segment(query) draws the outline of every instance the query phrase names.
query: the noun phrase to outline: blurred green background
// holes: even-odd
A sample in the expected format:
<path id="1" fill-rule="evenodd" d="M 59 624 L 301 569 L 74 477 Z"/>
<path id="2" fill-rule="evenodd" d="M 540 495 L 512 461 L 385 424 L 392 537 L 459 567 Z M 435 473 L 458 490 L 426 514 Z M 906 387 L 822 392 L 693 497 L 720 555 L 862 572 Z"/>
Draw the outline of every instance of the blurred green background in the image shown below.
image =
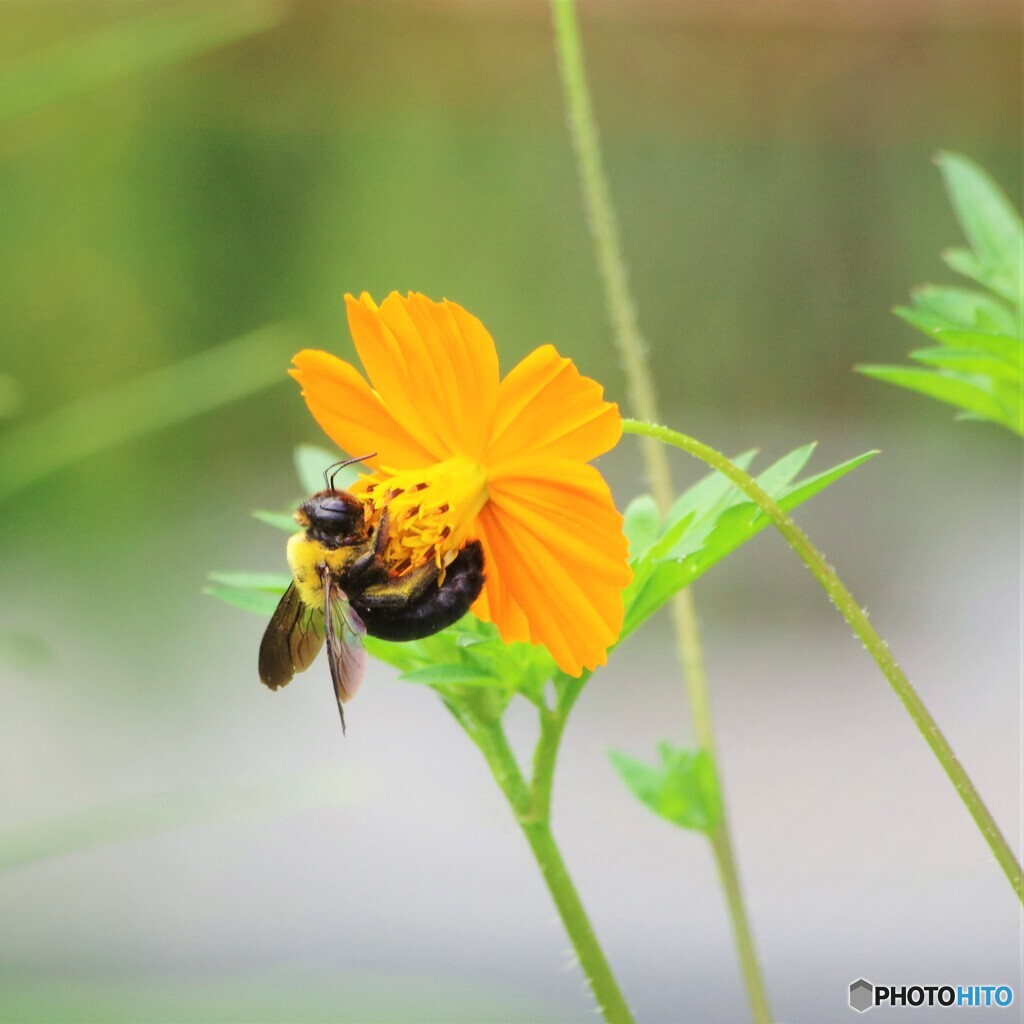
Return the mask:
<path id="1" fill-rule="evenodd" d="M 253 507 L 285 508 L 298 495 L 290 460 L 296 443 L 322 441 L 284 370 L 302 344 L 350 355 L 342 295 L 413 289 L 459 301 L 490 327 L 505 367 L 549 340 L 623 401 L 565 129 L 547 7 L 537 2 L 6 2 L 0 8 L 0 560 L 0 668 L 5 708 L 0 728 L 0 1020 L 590 1020 L 589 1007 L 520 840 L 440 706 L 378 666 L 342 744 L 324 680 L 303 679 L 284 695 L 263 693 L 254 674 L 260 623 L 200 595 L 207 569 L 282 569 L 281 536 L 247 518 Z M 973 156 L 1021 206 L 1022 31 L 1019 5 L 999 0 L 729 0 L 721 3 L 584 1 L 580 9 L 594 101 L 644 331 L 668 423 L 731 451 L 760 444 L 770 457 L 817 436 L 827 466 L 876 445 L 887 453 L 800 514 L 910 668 L 1011 837 L 1016 820 L 1019 446 L 996 428 L 953 423 L 949 409 L 852 374 L 854 362 L 898 362 L 919 340 L 888 311 L 917 283 L 952 280 L 937 253 L 961 240 L 931 157 L 940 147 Z M 1014 969 L 1012 901 L 952 795 L 867 661 L 775 538 L 763 539 L 699 585 L 733 815 L 770 991 L 780 1018 L 812 1021 L 842 1012 L 849 977 L 960 970 L 967 955 L 986 981 Z M 644 755 L 654 739 L 688 729 L 667 635 L 655 630 L 650 645 L 626 647 L 584 700 L 557 796 L 556 823 L 626 990 L 645 1019 L 735 1020 L 745 1012 L 724 915 L 701 842 L 648 821 L 616 783 L 602 752 L 611 744 Z M 602 462 L 622 504 L 645 488 L 628 443 Z M 820 844 L 823 814 L 836 847 L 804 863 L 811 837 Z M 820 947 L 842 919 L 849 937 L 838 953 Z M 873 927 L 886 912 L 894 937 L 881 947 Z M 891 789 L 891 807 L 865 798 L 867 787 Z M 813 794 L 792 802 L 811 772 Z"/>

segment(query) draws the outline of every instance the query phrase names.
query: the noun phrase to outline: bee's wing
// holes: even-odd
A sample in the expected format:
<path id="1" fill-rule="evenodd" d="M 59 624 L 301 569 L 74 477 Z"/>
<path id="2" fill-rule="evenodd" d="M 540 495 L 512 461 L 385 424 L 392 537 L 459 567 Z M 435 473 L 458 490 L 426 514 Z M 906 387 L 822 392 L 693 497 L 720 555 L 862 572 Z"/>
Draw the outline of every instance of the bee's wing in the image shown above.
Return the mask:
<path id="1" fill-rule="evenodd" d="M 352 608 L 344 591 L 327 571 L 324 575 L 325 609 L 324 617 L 328 659 L 343 728 L 344 722 L 342 704 L 352 699 L 362 681 L 365 670 L 366 656 L 361 642 L 367 631 L 357 612 Z"/>
<path id="2" fill-rule="evenodd" d="M 305 670 L 315 659 L 323 644 L 325 630 L 323 611 L 305 606 L 293 582 L 286 590 L 265 632 L 259 651 L 259 672 L 262 683 L 274 690 L 289 683 L 296 672 Z"/>

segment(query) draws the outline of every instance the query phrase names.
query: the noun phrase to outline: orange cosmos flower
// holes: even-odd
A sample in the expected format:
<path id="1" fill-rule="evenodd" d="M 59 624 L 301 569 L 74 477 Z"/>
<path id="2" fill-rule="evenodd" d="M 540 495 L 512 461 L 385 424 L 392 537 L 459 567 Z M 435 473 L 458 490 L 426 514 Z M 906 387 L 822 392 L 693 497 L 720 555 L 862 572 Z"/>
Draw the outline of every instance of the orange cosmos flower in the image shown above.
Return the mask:
<path id="1" fill-rule="evenodd" d="M 603 400 L 603 389 L 548 344 L 535 350 L 500 380 L 495 343 L 479 320 L 454 303 L 433 301 L 420 294 L 390 294 L 379 307 L 365 292 L 358 300 L 346 295 L 350 331 L 370 383 L 351 365 L 324 351 L 304 350 L 295 357 L 293 371 L 311 413 L 333 442 L 350 454 L 378 453 L 367 462 L 373 471 L 350 489 L 363 502 L 371 523 L 388 507 L 390 528 L 387 557 L 395 572 L 404 572 L 431 559 L 443 570 L 467 541 L 479 538 L 485 553 L 486 585 L 471 611 L 495 625 L 503 639 L 545 645 L 560 668 L 574 677 L 605 662 L 607 648 L 617 639 L 623 619 L 622 591 L 631 578 L 621 516 L 600 473 L 586 462 L 614 447 L 622 434 L 618 406 Z"/>

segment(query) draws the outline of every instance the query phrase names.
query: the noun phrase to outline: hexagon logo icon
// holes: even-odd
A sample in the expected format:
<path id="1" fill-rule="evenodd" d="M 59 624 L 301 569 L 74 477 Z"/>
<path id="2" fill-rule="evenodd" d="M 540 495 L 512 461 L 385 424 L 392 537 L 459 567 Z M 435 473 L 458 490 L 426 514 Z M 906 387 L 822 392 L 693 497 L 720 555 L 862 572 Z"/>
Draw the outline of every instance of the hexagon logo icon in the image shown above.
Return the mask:
<path id="1" fill-rule="evenodd" d="M 859 1012 L 865 1012 L 874 1006 L 873 985 L 868 981 L 862 978 L 850 984 L 849 992 L 849 1004 L 851 1008 Z"/>

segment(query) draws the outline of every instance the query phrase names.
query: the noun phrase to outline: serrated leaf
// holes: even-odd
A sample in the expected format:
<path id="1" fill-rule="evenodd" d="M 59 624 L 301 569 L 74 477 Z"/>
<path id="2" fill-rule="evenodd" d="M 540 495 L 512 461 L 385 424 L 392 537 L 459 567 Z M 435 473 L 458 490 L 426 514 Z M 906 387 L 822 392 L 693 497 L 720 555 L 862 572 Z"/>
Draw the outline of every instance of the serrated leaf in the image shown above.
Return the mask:
<path id="1" fill-rule="evenodd" d="M 960 154 L 942 153 L 937 160 L 958 219 L 973 250 L 974 261 L 966 261 L 967 265 L 985 275 L 985 283 L 1018 306 L 1022 304 L 1021 288 L 1024 277 L 1024 226 L 1019 215 L 1000 188 L 985 171 L 972 161 Z M 969 274 L 979 280 L 976 273 Z"/>
<path id="2" fill-rule="evenodd" d="M 709 833 L 721 821 L 721 798 L 712 758 L 704 751 L 693 752 L 674 748 L 671 744 L 662 743 L 657 747 L 661 764 L 652 766 L 620 752 L 611 751 L 609 755 L 613 765 L 626 785 L 638 800 L 659 816 L 680 827 Z"/>
<path id="3" fill-rule="evenodd" d="M 674 595 L 767 526 L 771 520 L 731 482 L 719 473 L 712 473 L 726 482 L 725 488 L 711 488 L 709 477 L 702 479 L 695 487 L 703 497 L 711 502 L 710 511 L 693 499 L 686 518 L 665 528 L 661 539 L 639 557 L 630 559 L 635 576 L 624 593 L 625 617 L 620 640 L 627 636 Z M 758 478 L 767 482 L 769 495 L 785 510 L 795 508 L 876 454 L 869 452 L 801 481 L 791 483 L 792 477 L 807 460 L 809 446 L 804 446 L 779 460 Z"/>
<path id="4" fill-rule="evenodd" d="M 956 154 L 941 154 L 937 159 L 957 217 L 972 247 L 947 250 L 942 257 L 950 268 L 979 282 L 1016 307 L 1010 310 L 998 299 L 969 289 L 929 287 L 913 292 L 913 309 L 897 307 L 896 314 L 947 348 L 917 349 L 910 358 L 935 370 L 881 365 L 857 366 L 859 372 L 955 406 L 961 411 L 957 418 L 994 422 L 1024 436 L 1024 223 L 1003 192 L 983 170 L 967 158 Z"/>
<path id="5" fill-rule="evenodd" d="M 953 405 L 982 418 L 1008 427 L 1018 433 L 1024 435 L 1024 422 L 1019 412 L 1015 414 L 997 394 L 992 382 L 984 377 L 964 378 L 942 373 L 895 366 L 872 366 L 857 366 L 858 371 L 868 376 L 925 394 L 940 401 Z"/>
<path id="6" fill-rule="evenodd" d="M 253 517 L 259 521 L 291 534 L 296 533 L 299 528 L 293 517 L 290 513 L 279 513 L 263 510 L 257 510 L 252 513 Z"/>

